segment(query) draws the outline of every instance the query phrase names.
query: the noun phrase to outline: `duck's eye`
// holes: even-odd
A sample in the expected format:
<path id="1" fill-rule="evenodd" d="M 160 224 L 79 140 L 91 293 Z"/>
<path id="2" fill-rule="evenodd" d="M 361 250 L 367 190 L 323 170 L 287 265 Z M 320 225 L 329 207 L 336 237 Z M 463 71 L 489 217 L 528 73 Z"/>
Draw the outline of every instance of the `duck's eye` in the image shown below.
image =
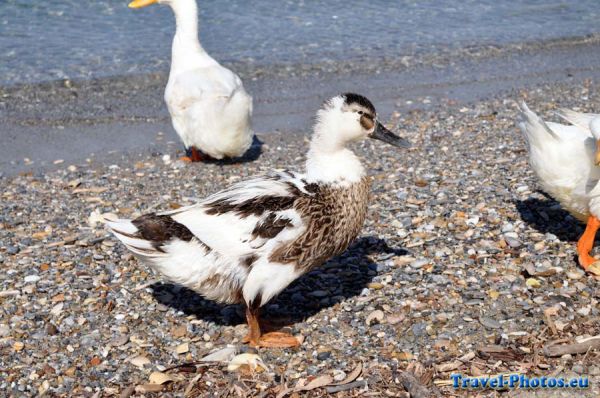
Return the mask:
<path id="1" fill-rule="evenodd" d="M 362 111 L 358 111 L 359 116 L 360 115 L 363 115 L 365 113 Z"/>

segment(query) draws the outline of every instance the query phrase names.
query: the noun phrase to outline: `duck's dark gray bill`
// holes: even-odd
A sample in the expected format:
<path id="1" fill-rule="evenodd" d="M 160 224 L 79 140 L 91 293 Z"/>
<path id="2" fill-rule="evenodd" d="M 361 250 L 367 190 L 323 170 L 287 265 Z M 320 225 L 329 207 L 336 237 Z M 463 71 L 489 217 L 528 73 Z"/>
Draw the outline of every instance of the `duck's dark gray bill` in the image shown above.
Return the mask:
<path id="1" fill-rule="evenodd" d="M 401 137 L 396 135 L 382 125 L 381 123 L 377 122 L 375 130 L 370 136 L 372 138 L 377 139 L 397 147 L 405 148 L 409 148 L 412 146 L 409 141 Z"/>

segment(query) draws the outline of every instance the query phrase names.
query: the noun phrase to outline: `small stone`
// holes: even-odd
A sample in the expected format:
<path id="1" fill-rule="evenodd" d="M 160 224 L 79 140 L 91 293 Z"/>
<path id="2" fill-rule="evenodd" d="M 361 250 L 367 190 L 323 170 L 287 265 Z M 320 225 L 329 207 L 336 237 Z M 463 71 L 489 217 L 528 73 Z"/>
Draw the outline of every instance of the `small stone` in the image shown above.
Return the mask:
<path id="1" fill-rule="evenodd" d="M 110 342 L 110 345 L 114 347 L 119 347 L 124 345 L 128 343 L 129 339 L 129 336 L 124 334 L 120 334 Z"/>
<path id="2" fill-rule="evenodd" d="M 496 320 L 488 317 L 481 317 L 480 319 L 480 323 L 484 326 L 488 328 L 497 329 L 501 328 L 501 324 Z"/>
<path id="3" fill-rule="evenodd" d="M 36 275 L 29 275 L 25 277 L 24 280 L 27 283 L 34 283 L 40 280 L 41 279 L 40 276 Z"/>
<path id="4" fill-rule="evenodd" d="M 372 283 L 368 283 L 367 286 L 369 289 L 378 290 L 382 289 L 384 286 L 384 285 L 378 282 L 370 282 Z"/>
<path id="5" fill-rule="evenodd" d="M 410 263 L 410 267 L 417 269 L 419 269 L 428 264 L 429 262 L 428 260 L 424 259 L 418 259 Z"/>
<path id="6" fill-rule="evenodd" d="M 9 335 L 10 333 L 10 329 L 8 325 L 6 324 L 0 324 L 0 337 L 5 337 Z"/>
<path id="7" fill-rule="evenodd" d="M 176 347 L 175 352 L 178 354 L 183 354 L 188 352 L 189 350 L 189 344 L 187 343 L 182 343 Z"/>
<path id="8" fill-rule="evenodd" d="M 14 351 L 19 352 L 23 350 L 25 346 L 24 343 L 17 341 L 18 342 L 14 342 L 13 347 Z"/>
<path id="9" fill-rule="evenodd" d="M 372 312 L 367 316 L 366 321 L 367 326 L 371 326 L 374 323 L 379 323 L 384 319 L 384 315 L 383 311 L 379 310 L 376 310 Z"/>
<path id="10" fill-rule="evenodd" d="M 541 282 L 538 280 L 534 278 L 529 278 L 526 280 L 526 284 L 528 287 L 537 288 L 541 287 Z"/>
<path id="11" fill-rule="evenodd" d="M 576 311 L 579 315 L 586 316 L 588 316 L 589 315 L 591 311 L 591 307 L 590 306 L 586 306 L 586 307 L 581 308 Z"/>
<path id="12" fill-rule="evenodd" d="M 566 274 L 569 279 L 576 280 L 580 279 L 586 274 L 582 271 L 577 270 L 573 270 L 571 271 L 567 271 Z"/>
<path id="13" fill-rule="evenodd" d="M 89 364 L 92 368 L 93 367 L 100 365 L 102 361 L 99 357 L 94 357 L 90 360 Z"/>
<path id="14" fill-rule="evenodd" d="M 409 361 L 413 359 L 414 357 L 414 355 L 408 352 L 402 352 L 398 353 L 395 353 L 391 355 L 393 356 L 400 361 Z"/>
<path id="15" fill-rule="evenodd" d="M 171 330 L 171 335 L 176 338 L 180 338 L 186 335 L 187 333 L 187 328 L 185 325 L 181 325 L 176 327 Z"/>
<path id="16" fill-rule="evenodd" d="M 588 374 L 591 376 L 599 376 L 600 374 L 600 367 L 595 365 L 591 365 L 588 370 Z"/>
<path id="17" fill-rule="evenodd" d="M 48 323 L 45 328 L 46 332 L 49 336 L 53 336 L 59 334 L 59 329 L 52 323 Z"/>
<path id="18" fill-rule="evenodd" d="M 508 236 L 505 236 L 504 240 L 510 247 L 515 248 L 519 248 L 522 244 L 519 240 Z"/>
<path id="19" fill-rule="evenodd" d="M 584 367 L 580 364 L 574 364 L 572 368 L 573 372 L 578 373 L 576 374 L 581 374 L 585 373 L 585 371 Z"/>
<path id="20" fill-rule="evenodd" d="M 337 369 L 336 368 L 333 372 L 334 375 L 333 376 L 334 381 L 339 382 L 343 381 L 346 377 L 346 373 L 344 371 Z"/>
<path id="21" fill-rule="evenodd" d="M 329 359 L 331 356 L 331 352 L 329 351 L 324 351 L 317 354 L 317 359 L 321 361 L 323 361 Z"/>

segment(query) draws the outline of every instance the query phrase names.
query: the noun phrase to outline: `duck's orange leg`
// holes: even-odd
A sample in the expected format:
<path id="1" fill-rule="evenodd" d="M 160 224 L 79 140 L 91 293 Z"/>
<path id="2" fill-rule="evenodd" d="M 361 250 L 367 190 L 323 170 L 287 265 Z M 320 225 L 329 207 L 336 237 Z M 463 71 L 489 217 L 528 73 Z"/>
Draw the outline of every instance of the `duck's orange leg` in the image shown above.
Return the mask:
<path id="1" fill-rule="evenodd" d="M 600 220 L 591 214 L 588 218 L 586 228 L 583 234 L 577 243 L 578 259 L 579 263 L 586 271 L 600 276 L 600 266 L 595 258 L 590 255 L 594 243 L 597 230 L 600 228 Z"/>
<path id="2" fill-rule="evenodd" d="M 261 332 L 259 320 L 258 309 L 246 308 L 246 317 L 249 329 L 247 334 L 242 341 L 253 347 L 280 348 L 285 348 L 296 347 L 300 345 L 300 341 L 290 334 L 281 332 L 273 332 L 262 334 Z"/>
<path id="3" fill-rule="evenodd" d="M 205 158 L 202 154 L 196 147 L 192 146 L 185 151 L 187 151 L 186 155 L 180 158 L 182 161 L 190 163 L 191 162 L 198 162 L 209 159 L 208 155 L 205 160 Z"/>
<path id="4" fill-rule="evenodd" d="M 246 319 L 248 324 L 249 330 L 247 334 L 242 341 L 245 343 L 249 343 L 250 346 L 257 347 L 261 334 L 260 326 L 258 318 L 258 311 L 247 308 L 246 311 Z"/>
<path id="5" fill-rule="evenodd" d="M 200 152 L 196 147 L 192 147 L 191 150 L 192 154 L 191 158 L 192 162 L 199 162 L 203 160 L 203 158 Z"/>

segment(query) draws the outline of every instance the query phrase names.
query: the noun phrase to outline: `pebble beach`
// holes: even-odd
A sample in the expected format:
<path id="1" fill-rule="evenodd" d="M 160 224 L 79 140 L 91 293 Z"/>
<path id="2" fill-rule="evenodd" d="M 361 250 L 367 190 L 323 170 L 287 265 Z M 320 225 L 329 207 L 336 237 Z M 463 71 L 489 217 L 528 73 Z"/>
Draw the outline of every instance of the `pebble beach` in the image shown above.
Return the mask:
<path id="1" fill-rule="evenodd" d="M 576 242 L 584 227 L 541 191 L 529 166 L 524 141 L 516 125 L 518 115 L 515 100 L 525 99 L 530 108 L 546 119 L 558 120 L 552 110 L 562 107 L 597 113 L 600 100 L 600 83 L 590 78 L 571 82 L 552 82 L 496 94 L 485 100 L 466 104 L 444 99 L 437 106 L 407 111 L 400 92 L 387 124 L 414 144 L 405 152 L 373 141 L 353 147 L 362 156 L 372 178 L 372 197 L 368 218 L 359 239 L 344 253 L 294 283 L 264 308 L 264 317 L 278 327 L 286 328 L 303 341 L 297 350 L 250 349 L 240 342 L 246 331 L 242 306 L 221 306 L 169 283 L 136 260 L 99 222 L 101 214 L 112 213 L 124 218 L 186 205 L 242 179 L 274 169 L 301 169 L 308 144 L 307 135 L 278 132 L 259 134 L 261 155 L 238 164 L 216 163 L 186 165 L 177 159 L 179 144 L 155 132 L 161 148 L 133 158 L 119 158 L 113 162 L 56 160 L 51 170 L 33 170 L 0 177 L 2 188 L 0 206 L 0 389 L 8 396 L 107 397 L 152 396 L 260 397 L 381 396 L 465 396 L 467 392 L 454 390 L 449 375 L 457 373 L 476 376 L 516 373 L 535 376 L 589 377 L 589 388 L 572 391 L 470 391 L 476 397 L 600 396 L 600 351 L 569 349 L 600 333 L 600 290 L 597 279 L 584 273 L 576 264 Z M 232 368 L 231 357 L 244 353 L 259 355 L 261 366 Z"/>

